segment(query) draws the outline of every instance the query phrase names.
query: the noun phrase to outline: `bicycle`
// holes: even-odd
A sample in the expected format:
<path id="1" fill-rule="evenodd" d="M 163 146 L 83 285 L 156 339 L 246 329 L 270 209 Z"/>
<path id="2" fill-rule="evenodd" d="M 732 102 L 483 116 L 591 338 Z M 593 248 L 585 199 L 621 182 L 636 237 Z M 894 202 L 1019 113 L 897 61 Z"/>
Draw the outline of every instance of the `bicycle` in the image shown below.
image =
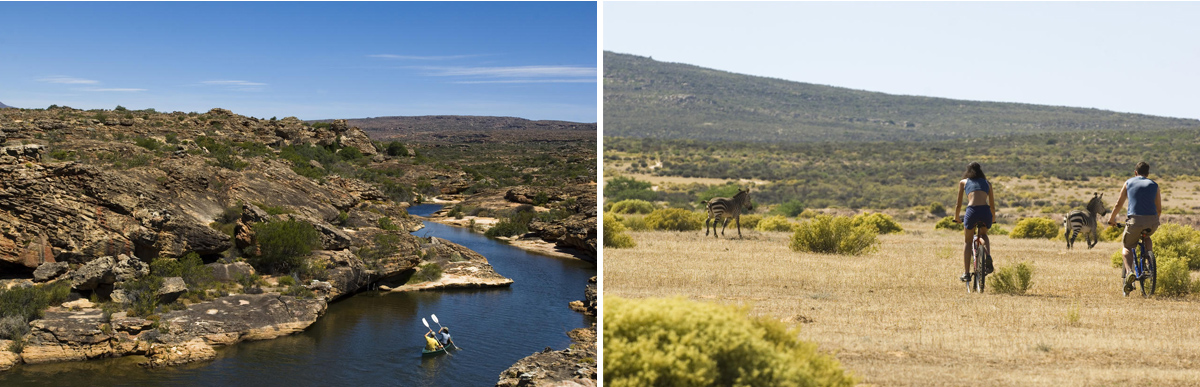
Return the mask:
<path id="1" fill-rule="evenodd" d="M 975 292 L 982 293 L 985 291 L 986 283 L 986 275 L 988 274 L 985 269 L 987 265 L 985 261 L 989 255 L 987 245 L 983 240 L 979 232 L 980 227 L 977 223 L 972 242 L 972 261 L 971 265 L 972 271 L 969 275 L 966 284 L 968 293 Z M 955 220 L 956 224 L 962 221 Z"/>
<path id="2" fill-rule="evenodd" d="M 1133 252 L 1133 265 L 1135 277 L 1141 288 L 1143 297 L 1147 297 L 1153 295 L 1155 291 L 1157 278 L 1156 258 L 1153 253 L 1145 251 L 1145 241 L 1149 236 L 1150 229 L 1143 229 L 1138 242 L 1137 247 Z M 1122 264 L 1122 286 L 1124 286 L 1124 282 L 1128 273 Z M 1126 227 L 1125 223 L 1114 226 L 1122 229 Z M 1149 283 L 1149 289 L 1147 289 L 1147 280 Z"/>

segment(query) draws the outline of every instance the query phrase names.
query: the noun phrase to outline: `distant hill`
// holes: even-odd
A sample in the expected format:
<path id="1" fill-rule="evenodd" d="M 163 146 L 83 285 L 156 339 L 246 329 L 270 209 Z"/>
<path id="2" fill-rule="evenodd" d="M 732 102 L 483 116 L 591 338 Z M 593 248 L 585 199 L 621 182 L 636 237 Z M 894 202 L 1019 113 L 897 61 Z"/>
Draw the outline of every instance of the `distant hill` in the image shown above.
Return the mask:
<path id="1" fill-rule="evenodd" d="M 0 103 L 0 108 L 14 108 L 13 106 L 9 106 L 4 104 L 1 102 Z"/>
<path id="2" fill-rule="evenodd" d="M 375 139 L 403 139 L 413 141 L 430 141 L 455 137 L 460 139 L 464 137 L 495 140 L 524 139 L 544 137 L 548 139 L 570 139 L 589 136 L 595 139 L 596 123 L 583 123 L 547 120 L 536 121 L 513 117 L 440 115 L 438 116 L 400 116 L 347 119 L 348 125 L 358 127 Z M 334 120 L 314 120 L 313 122 L 331 122 Z"/>
<path id="3" fill-rule="evenodd" d="M 1130 114 L 1094 109 L 1011 103 L 970 101 L 928 97 L 895 95 L 739 74 L 682 64 L 664 62 L 633 55 L 604 52 L 604 135 L 666 139 L 731 140 L 770 142 L 937 140 L 953 138 L 1091 130 L 1153 130 L 1200 127 L 1200 120 L 1159 117 L 1139 114 Z"/>

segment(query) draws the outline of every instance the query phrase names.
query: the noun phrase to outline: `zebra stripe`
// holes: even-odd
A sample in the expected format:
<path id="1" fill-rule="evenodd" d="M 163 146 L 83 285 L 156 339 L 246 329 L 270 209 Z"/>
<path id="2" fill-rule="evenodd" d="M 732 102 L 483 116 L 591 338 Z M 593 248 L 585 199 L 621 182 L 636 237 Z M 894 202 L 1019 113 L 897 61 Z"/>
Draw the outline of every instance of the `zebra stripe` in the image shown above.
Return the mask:
<path id="1" fill-rule="evenodd" d="M 742 236 L 740 230 L 740 215 L 743 209 L 752 210 L 752 206 L 749 195 L 749 190 L 744 190 L 739 189 L 737 194 L 732 198 L 713 198 L 706 203 L 708 217 L 705 222 L 706 237 L 708 234 L 710 221 L 717 220 L 712 223 L 712 229 L 714 237 L 717 237 L 716 232 L 716 225 L 723 220 L 721 235 L 723 236 L 726 227 L 730 219 L 734 219 L 738 230 L 739 239 Z"/>
<path id="2" fill-rule="evenodd" d="M 1063 226 L 1066 234 L 1064 236 L 1067 241 L 1067 248 L 1072 249 L 1074 240 L 1081 234 L 1084 234 L 1089 249 L 1093 247 L 1099 240 L 1099 232 L 1096 219 L 1097 214 L 1103 215 L 1107 215 L 1108 209 L 1102 200 L 1102 194 L 1096 194 L 1089 202 L 1085 210 L 1076 210 L 1069 213 L 1065 216 Z"/>

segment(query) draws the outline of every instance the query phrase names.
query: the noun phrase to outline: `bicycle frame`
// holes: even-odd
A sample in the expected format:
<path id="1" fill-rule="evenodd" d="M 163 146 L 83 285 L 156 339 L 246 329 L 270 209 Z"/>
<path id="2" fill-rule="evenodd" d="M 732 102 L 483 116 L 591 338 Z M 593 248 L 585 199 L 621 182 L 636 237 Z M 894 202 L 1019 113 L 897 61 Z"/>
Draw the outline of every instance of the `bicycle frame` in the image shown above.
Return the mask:
<path id="1" fill-rule="evenodd" d="M 984 260 L 987 253 L 987 248 L 985 243 L 979 233 L 979 227 L 976 227 L 972 242 L 972 261 L 971 266 L 972 270 L 971 277 L 967 282 L 968 292 L 976 291 L 982 294 L 985 289 L 986 275 L 984 272 Z"/>
<path id="2" fill-rule="evenodd" d="M 1137 244 L 1136 249 L 1132 249 L 1133 259 L 1133 263 L 1132 268 L 1135 279 L 1139 282 L 1143 296 L 1148 296 L 1153 295 L 1156 289 L 1156 260 L 1152 255 L 1147 253 L 1145 247 L 1147 238 L 1149 238 L 1148 230 L 1143 230 Z M 1150 288 L 1148 293 L 1146 287 L 1146 280 L 1150 279 Z M 1126 227 L 1122 223 L 1118 227 Z M 1123 270 L 1124 275 L 1128 275 Z"/>

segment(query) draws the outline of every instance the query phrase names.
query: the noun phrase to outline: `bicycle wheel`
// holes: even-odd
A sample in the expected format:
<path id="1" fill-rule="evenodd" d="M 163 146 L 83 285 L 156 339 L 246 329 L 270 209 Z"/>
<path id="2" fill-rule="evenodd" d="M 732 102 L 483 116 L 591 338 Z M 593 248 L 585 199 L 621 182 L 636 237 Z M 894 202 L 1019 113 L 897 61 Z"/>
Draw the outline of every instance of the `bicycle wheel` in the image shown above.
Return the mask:
<path id="1" fill-rule="evenodd" d="M 1145 274 L 1142 284 L 1142 289 L 1145 296 L 1148 290 L 1148 295 L 1154 295 L 1156 288 L 1156 281 L 1157 277 L 1156 268 L 1156 259 L 1152 253 L 1150 254 L 1145 254 L 1143 259 L 1145 270 Z"/>
<path id="2" fill-rule="evenodd" d="M 983 264 L 986 252 L 985 248 L 982 246 L 976 246 L 974 257 L 974 264 L 973 264 L 975 284 L 975 290 L 979 293 L 983 293 L 985 289 L 985 276 Z"/>

